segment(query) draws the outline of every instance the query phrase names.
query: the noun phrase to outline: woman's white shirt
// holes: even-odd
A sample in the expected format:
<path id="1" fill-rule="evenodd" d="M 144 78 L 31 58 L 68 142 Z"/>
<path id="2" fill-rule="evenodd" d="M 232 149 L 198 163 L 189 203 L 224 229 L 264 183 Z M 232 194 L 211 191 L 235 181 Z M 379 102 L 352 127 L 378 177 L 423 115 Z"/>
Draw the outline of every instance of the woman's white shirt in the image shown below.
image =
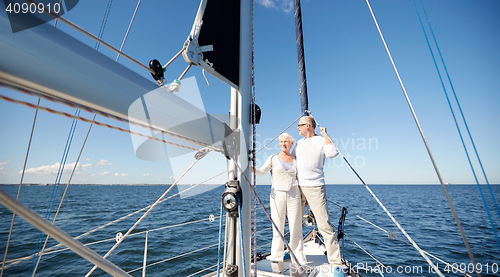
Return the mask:
<path id="1" fill-rule="evenodd" d="M 255 171 L 257 175 L 261 176 L 268 172 L 268 171 L 272 169 L 272 186 L 274 190 L 281 191 L 288 191 L 294 186 L 298 186 L 297 175 L 297 166 L 294 158 L 292 167 L 288 170 L 285 169 L 281 163 L 278 155 L 273 155 L 269 157 L 261 168 L 257 168 Z"/>

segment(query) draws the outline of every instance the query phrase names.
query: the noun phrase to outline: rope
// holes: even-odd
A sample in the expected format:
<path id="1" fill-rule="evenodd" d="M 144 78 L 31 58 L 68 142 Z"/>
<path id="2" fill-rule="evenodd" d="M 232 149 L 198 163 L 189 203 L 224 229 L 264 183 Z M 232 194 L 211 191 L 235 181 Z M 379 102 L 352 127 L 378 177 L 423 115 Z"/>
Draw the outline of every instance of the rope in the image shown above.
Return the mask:
<path id="1" fill-rule="evenodd" d="M 28 157 L 34 131 L 34 129 L 38 112 L 38 108 L 35 112 L 31 131 L 27 149 L 23 166 L 23 169 L 21 175 L 20 185 L 19 186 L 16 200 L 19 200 L 19 198 L 23 181 Z M 0 273 L 0 277 L 3 276 L 3 273 L 6 259 L 13 227 L 16 214 L 14 211 L 13 215 L 10 228 L 4 256 L 2 266 Z M 38 100 L 37 104 L 41 103 L 40 102 L 40 98 L 38 98 Z"/>
<path id="2" fill-rule="evenodd" d="M 227 250 L 228 232 L 228 224 L 225 224 L 225 231 L 224 246 L 223 263 L 223 269 L 222 267 L 223 272 L 225 272 L 225 268 L 227 257 Z M 229 215 L 230 214 L 226 213 L 226 221 L 224 222 L 228 222 Z"/>
<path id="3" fill-rule="evenodd" d="M 263 150 L 265 148 L 277 138 L 288 129 L 300 119 L 303 115 L 300 116 L 294 121 L 289 125 L 282 131 L 270 141 L 264 146 L 259 150 L 256 153 L 256 154 Z"/>
<path id="4" fill-rule="evenodd" d="M 369 221 L 354 213 L 350 212 L 352 214 L 362 220 L 366 222 L 383 231 L 387 233 L 388 233 L 388 231 L 380 227 Z M 345 208 L 336 203 L 328 199 L 327 200 L 327 201 L 341 208 Z"/>
<path id="5" fill-rule="evenodd" d="M 208 270 L 216 266 L 219 268 L 219 264 L 215 264 L 217 265 L 213 265 L 207 268 L 201 270 L 190 275 L 186 276 L 187 277 L 191 277 L 195 275 Z"/>
<path id="6" fill-rule="evenodd" d="M 92 127 L 92 123 L 89 127 L 89 128 L 76 161 L 69 179 L 62 197 L 61 198 L 59 205 L 53 220 L 52 224 L 54 225 L 62 205 L 64 199 L 75 171 L 82 153 L 85 146 Z M 32 277 L 34 277 L 36 271 L 48 241 L 49 237 L 48 234 L 42 248 L 38 256 L 38 259 L 34 269 Z M 97 115 L 94 115 L 94 120 L 96 116 Z"/>
<path id="7" fill-rule="evenodd" d="M 402 227 L 377 197 L 372 191 L 369 187 L 359 175 L 356 171 L 351 165 L 345 157 L 338 149 L 333 142 L 330 137 L 326 134 L 327 138 L 331 141 L 335 148 L 337 148 L 338 153 L 342 156 L 343 159 L 349 167 L 362 183 L 372 196 L 383 209 L 386 213 L 402 232 L 422 256 L 436 271 L 442 277 L 444 277 L 440 271 L 425 254 L 419 247 L 406 232 Z M 316 124 L 319 128 L 320 126 L 319 124 L 316 120 Z"/>
<path id="8" fill-rule="evenodd" d="M 159 231 L 172 228 L 181 227 L 183 226 L 201 222 L 210 220 L 210 218 L 206 218 L 204 219 L 196 220 L 178 224 L 174 225 L 166 226 L 150 230 L 149 229 L 148 232 L 152 232 Z M 19 258 L 5 262 L 10 264 L 4 268 L 6 268 L 6 269 L 13 265 L 17 264 L 22 261 L 30 258 L 33 256 L 29 256 L 25 257 Z M 71 250 L 68 248 L 64 248 L 56 250 L 51 250 L 54 248 L 59 246 L 61 245 L 57 245 L 53 247 L 46 250 L 50 250 L 51 251 L 47 251 L 42 255 L 47 255 L 56 253 L 68 250 Z M 111 238 L 84 244 L 85 246 L 89 246 L 98 244 L 111 241 L 115 241 L 117 239 L 114 237 L 112 238 Z M 132 234 L 130 234 L 129 237 L 140 235 L 147 232 L 147 231 L 143 231 Z M 217 218 L 216 216 L 215 219 Z"/>
<path id="9" fill-rule="evenodd" d="M 387 266 L 386 266 L 377 259 L 367 251 L 354 241 L 352 242 L 368 255 L 377 262 L 377 264 L 382 266 L 383 268 L 387 268 Z M 393 272 L 392 274 L 395 276 L 396 276 Z"/>
<path id="10" fill-rule="evenodd" d="M 79 116 L 75 116 L 64 112 L 54 110 L 50 108 L 32 104 L 28 102 L 13 99 L 4 95 L 0 95 L 0 98 L 6 101 L 14 103 L 23 105 L 31 108 L 35 108 L 51 113 L 66 116 L 66 117 L 76 119 L 81 121 L 116 130 L 151 139 L 161 142 L 195 151 L 198 151 L 198 149 L 189 146 L 183 145 L 154 137 L 146 135 L 136 132 L 117 127 L 104 123 L 99 122 L 94 120 L 90 120 Z M 204 146 L 212 150 L 219 151 L 223 151 L 222 149 L 214 146 L 210 145 L 179 135 L 154 128 L 150 129 L 155 129 L 164 134 Z"/>
<path id="11" fill-rule="evenodd" d="M 276 224 L 271 217 L 263 204 L 261 200 L 258 196 L 255 189 L 251 184 L 248 179 L 246 175 L 242 174 L 241 174 L 244 178 L 246 182 L 249 186 L 255 197 L 263 208 L 263 210 L 275 229 L 277 230 L 286 247 L 289 251 L 291 257 L 299 267 L 302 275 L 306 276 L 306 274 L 301 265 L 298 261 L 295 255 L 292 250 L 289 246 L 288 243 L 281 232 L 279 230 Z M 239 164 L 235 162 L 235 164 L 242 173 L 243 171 Z"/>
<path id="12" fill-rule="evenodd" d="M 243 232 L 241 210 L 241 200 L 238 199 L 238 214 L 241 216 L 238 216 L 239 220 L 239 225 L 240 241 L 241 249 L 242 261 L 245 261 L 244 248 Z M 246 271 L 245 262 L 242 263 L 243 271 L 243 277 L 246 277 Z M 255 269 L 254 271 L 256 271 Z"/>
<path id="13" fill-rule="evenodd" d="M 163 260 L 147 265 L 146 267 L 148 267 L 172 260 L 178 258 L 191 254 L 198 252 L 214 247 L 218 245 L 219 244 L 215 244 L 202 248 L 189 252 L 173 257 Z M 141 269 L 143 268 L 142 266 L 140 267 L 135 269 L 127 272 L 127 273 L 131 273 Z"/>
<path id="14" fill-rule="evenodd" d="M 124 123 L 126 123 L 141 127 L 153 131 L 164 134 L 182 140 L 192 143 L 197 144 L 215 151 L 223 152 L 222 148 L 220 148 L 192 139 L 191 138 L 157 128 L 137 122 L 129 120 L 125 118 L 118 117 L 95 109 L 89 108 L 85 106 L 44 95 L 40 93 L 32 91 L 29 91 L 21 87 L 16 86 L 1 82 L 0 80 L 0 86 L 5 87 L 22 92 L 29 95 L 34 95 L 48 100 L 54 102 L 63 104 L 73 108 L 81 109 L 90 113 L 94 113 L 105 117 L 114 119 Z M 33 108 L 30 103 L 24 102 L 0 95 L 0 97 L 4 100 L 24 105 Z M 103 125 L 99 125 L 110 128 L 116 128 L 121 131 L 120 128 L 105 124 Z M 197 149 L 192 148 L 188 148 L 188 149 L 197 151 Z M 182 147 L 186 148 L 179 144 L 174 146 Z M 67 114 L 61 113 L 63 115 L 69 117 Z M 45 108 L 49 110 L 55 111 L 49 108 Z"/>
<path id="15" fill-rule="evenodd" d="M 475 260 L 460 223 L 447 192 L 445 186 L 433 157 L 415 113 L 401 79 L 391 55 L 382 33 L 374 14 L 369 2 L 369 0 L 366 0 L 366 2 L 378 31 L 387 53 L 397 77 L 406 99 L 414 119 L 426 148 L 429 156 L 432 162 L 434 168 L 446 197 L 458 227 L 462 236 L 463 240 L 468 252 L 472 262 L 476 266 Z M 428 262 L 436 271 L 439 276 L 444 276 L 434 264 L 419 250 L 423 256 Z M 415 243 L 414 245 L 418 250 L 419 248 Z M 479 272 L 477 276 L 481 276 Z"/>
<path id="16" fill-rule="evenodd" d="M 130 30 L 135 17 L 138 9 L 141 2 L 141 0 L 139 0 L 137 4 L 136 8 L 133 15 L 127 30 L 123 41 L 119 50 L 121 52 L 122 50 L 129 33 Z M 117 62 L 120 56 L 120 53 L 118 53 L 116 60 Z"/>
<path id="17" fill-rule="evenodd" d="M 108 0 L 108 2 L 106 8 L 105 13 L 102 20 L 99 32 L 97 37 L 100 39 L 102 39 L 102 38 L 107 21 L 109 14 L 110 10 L 113 0 Z M 100 43 L 96 41 L 95 47 L 95 50 L 99 50 Z M 121 49 L 120 50 L 121 52 Z"/>
<path id="18" fill-rule="evenodd" d="M 116 242 L 116 243 L 103 257 L 103 258 L 107 258 L 112 252 L 130 233 L 149 213 L 166 195 L 180 180 L 180 179 L 200 160 L 196 159 L 195 160 L 184 172 L 156 201 L 141 217 L 125 234 L 120 240 Z M 86 275 L 85 277 L 88 277 L 98 266 L 94 266 Z"/>
<path id="19" fill-rule="evenodd" d="M 192 143 L 197 144 L 212 150 L 216 151 L 223 152 L 223 149 L 214 146 L 200 141 L 195 140 L 185 136 L 179 135 L 179 134 L 167 131 L 148 125 L 138 122 L 123 118 L 107 113 L 78 104 L 67 101 L 60 99 L 51 97 L 38 92 L 32 91 L 27 90 L 21 87 L 4 83 L 0 80 L 0 86 L 19 91 L 26 94 L 30 95 L 34 95 L 48 100 L 57 103 L 63 104 L 73 108 L 76 108 L 90 113 L 94 113 L 105 117 L 117 120 L 121 122 L 130 124 L 144 128 L 153 131 L 160 133 L 182 140 Z M 31 104 L 17 103 L 18 104 L 24 105 L 32 108 Z M 105 124 L 104 127 L 113 128 L 117 128 L 110 125 Z M 199 149 L 189 148 L 188 149 L 197 151 Z M 4 100 L 9 101 L 11 100 L 6 99 L 0 95 L 0 98 L 4 98 Z M 62 115 L 67 116 L 64 112 Z M 174 146 L 184 147 L 179 145 Z M 50 110 L 50 108 L 46 108 Z M 131 132 L 125 131 L 129 133 Z"/>
<path id="20" fill-rule="evenodd" d="M 60 181 L 62 177 L 73 139 L 74 133 L 76 129 L 77 121 L 73 120 L 68 136 L 59 167 L 56 175 L 56 179 L 54 185 L 46 210 L 45 219 L 49 219 L 52 212 L 53 204 L 59 187 Z M 32 261 L 29 271 L 29 275 L 34 275 L 40 256 L 39 252 L 41 251 L 42 243 L 45 234 L 40 230 L 38 239 Z M 77 109 L 75 112 L 75 116 L 80 114 L 80 110 Z M 35 258 L 38 256 L 38 259 Z"/>
<path id="21" fill-rule="evenodd" d="M 103 229 L 134 215 L 151 207 L 150 205 L 145 207 L 130 214 L 122 217 L 90 231 L 76 237 L 74 239 L 79 239 L 90 234 Z M 163 199 L 160 203 L 166 201 L 191 189 L 209 181 L 227 172 L 224 171 L 200 183 L 190 187 L 167 198 Z M 181 226 L 206 220 L 209 219 L 203 219 L 205 220 L 194 221 L 185 224 L 181 224 L 154 229 L 148 231 L 156 231 Z M 7 261 L 11 265 L 17 264 L 21 261 L 26 260 L 32 257 L 32 256 L 25 257 Z M 59 244 L 47 249 L 47 251 L 51 251 L 53 252 L 47 252 L 44 254 L 50 254 L 62 251 L 60 250 L 52 251 L 55 248 L 62 246 L 62 244 Z M 90 245 L 102 242 L 110 241 L 111 240 L 115 240 L 115 238 L 111 238 L 113 239 L 109 239 L 97 242 L 87 244 L 85 245 Z M 141 234 L 142 232 L 133 234 L 128 236 L 133 236 L 137 234 Z M 68 250 L 68 248 L 66 248 L 62 250 Z"/>
<path id="22" fill-rule="evenodd" d="M 460 271 L 462 273 L 466 274 L 466 276 L 470 276 L 471 275 L 467 274 L 466 270 L 459 269 L 457 265 L 453 266 L 449 263 L 424 250 L 423 250 L 425 254 L 439 261 L 440 262 L 444 263 L 450 267 Z M 349 213 L 352 214 L 360 219 L 384 232 L 389 235 L 389 231 L 388 231 L 377 225 L 352 212 Z M 406 244 L 412 246 L 412 244 L 408 242 L 396 237 L 397 238 L 390 238 L 396 240 L 397 240 Z M 343 207 L 332 201 L 327 199 L 327 201 L 341 208 Z M 347 233 L 343 235 L 347 236 Z"/>
<path id="23" fill-rule="evenodd" d="M 500 249 L 500 241 L 498 236 L 489 210 L 480 185 L 474 169 L 461 132 L 452 106 L 438 66 L 425 29 L 423 25 L 422 21 L 414 0 L 412 0 L 421 26 L 435 66 L 445 95 L 451 112 L 458 132 L 470 166 L 477 185 L 486 211 L 495 237 L 498 245 Z M 421 0 L 420 2 L 424 13 L 439 55 L 445 71 L 459 109 L 464 123 L 478 160 L 491 195 L 494 205 L 496 208 L 498 216 L 500 217 L 500 212 L 483 167 L 466 121 L 450 77 L 447 70 L 445 63 L 431 25 L 422 2 Z"/>
<path id="24" fill-rule="evenodd" d="M 219 226 L 219 230 L 218 247 L 218 252 L 217 269 L 217 277 L 219 277 L 220 273 L 220 263 L 221 248 L 220 246 L 222 238 L 221 239 L 222 233 L 222 214 L 223 208 L 222 203 L 221 201 L 220 215 Z"/>
<path id="25" fill-rule="evenodd" d="M 44 7 L 44 12 L 57 19 L 69 26 L 80 32 L 90 38 L 96 41 L 105 46 L 111 50 L 121 55 L 150 72 L 154 74 L 153 70 L 126 54 L 107 43 L 102 40 L 94 35 L 83 29 L 75 24 L 60 16 L 51 13 L 46 9 Z M 31 0 L 25 0 L 25 1 L 30 3 L 37 4 L 35 1 Z"/>

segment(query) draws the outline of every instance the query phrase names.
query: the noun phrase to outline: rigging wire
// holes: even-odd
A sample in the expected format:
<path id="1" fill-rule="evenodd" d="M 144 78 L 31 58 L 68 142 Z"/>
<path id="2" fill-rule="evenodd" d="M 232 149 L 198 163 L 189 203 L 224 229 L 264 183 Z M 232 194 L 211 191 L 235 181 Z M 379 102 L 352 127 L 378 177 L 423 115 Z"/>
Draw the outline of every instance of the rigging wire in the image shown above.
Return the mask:
<path id="1" fill-rule="evenodd" d="M 170 191 L 184 176 L 199 160 L 200 159 L 195 159 L 195 160 L 180 176 L 151 206 L 141 217 L 123 236 L 103 257 L 105 259 L 109 256 L 118 245 L 130 234 L 132 230 L 134 230 L 137 226 L 149 213 Z M 97 266 L 95 266 L 84 276 L 87 277 L 94 272 L 96 268 L 97 270 Z"/>
<path id="2" fill-rule="evenodd" d="M 386 266 L 377 259 L 371 254 L 358 244 L 354 241 L 352 242 L 368 255 L 374 260 L 378 263 L 377 264 L 382 266 L 382 268 L 389 268 Z M 391 272 L 392 274 L 396 276 L 392 271 Z M 367 271 L 368 271 L 368 269 L 364 269 Z M 376 271 L 374 271 L 377 273 L 380 273 Z M 384 276 L 383 273 L 382 276 Z M 363 269 L 365 268 L 360 268 Z"/>
<path id="3" fill-rule="evenodd" d="M 58 208 L 56 212 L 53 220 L 52 223 L 54 225 L 61 208 L 63 201 L 64 200 L 73 176 L 74 174 L 80 159 L 82 153 L 85 146 L 93 124 L 92 123 L 89 127 L 89 128 L 84 141 L 81 148 L 78 156 L 67 184 L 64 192 L 61 198 Z M 43 246 L 40 252 L 39 253 L 37 262 L 33 271 L 33 275 L 32 276 L 34 277 L 36 271 L 46 246 L 49 238 L 49 235 L 47 235 Z M 94 120 L 96 116 L 97 115 L 94 115 Z"/>
<path id="4" fill-rule="evenodd" d="M 64 170 L 71 146 L 73 139 L 74 134 L 76 127 L 78 121 L 74 119 L 72 122 L 66 143 L 56 177 L 56 178 L 50 199 L 46 209 L 45 219 L 49 220 L 51 215 L 54 202 Z M 34 272 L 37 262 L 36 256 L 40 257 L 39 251 L 41 250 L 43 238 L 46 236 L 42 231 L 40 231 L 38 239 L 32 261 L 29 271 L 29 275 L 34 275 Z M 75 112 L 75 116 L 79 116 L 80 110 L 77 109 Z"/>
<path id="5" fill-rule="evenodd" d="M 23 181 L 28 157 L 31 145 L 33 135 L 36 121 L 38 112 L 38 109 L 36 109 L 34 116 L 33 122 L 30 135 L 24 162 L 23 167 L 21 174 L 20 184 L 19 186 L 17 195 L 16 200 L 19 200 L 19 198 Z M 5 265 L 7 255 L 13 227 L 16 214 L 17 213 L 13 212 L 13 215 L 10 228 L 4 256 L 2 266 L 0 273 L 0 277 L 2 277 Z M 38 106 L 40 102 L 40 98 L 39 97 L 38 100 L 37 104 Z"/>
<path id="6" fill-rule="evenodd" d="M 298 118 L 289 125 L 282 131 L 276 136 L 272 139 L 265 145 L 260 149 L 256 152 L 255 152 L 256 154 L 263 150 L 265 148 L 276 139 L 283 133 L 287 130 L 300 119 L 303 115 L 300 115 Z"/>
<path id="7" fill-rule="evenodd" d="M 103 35 L 104 31 L 110 11 L 113 0 L 108 0 L 108 2 L 106 8 L 101 24 L 99 32 L 97 37 L 101 39 Z M 97 40 L 94 48 L 96 49 L 94 50 L 99 50 L 100 43 Z M 120 50 L 121 52 L 121 49 Z"/>
<path id="8" fill-rule="evenodd" d="M 241 200 L 238 199 L 238 214 L 241 216 L 238 216 L 239 222 L 239 226 L 240 240 L 241 250 L 242 260 L 245 261 L 244 249 L 243 226 L 241 212 Z M 243 277 L 246 277 L 245 262 L 243 262 L 242 265 L 243 273 Z M 258 270 L 254 270 L 255 273 Z"/>
<path id="9" fill-rule="evenodd" d="M 212 248 L 217 246 L 219 244 L 215 244 L 202 248 L 192 251 L 181 254 L 177 256 L 166 259 L 156 262 L 149 264 L 145 267 L 148 267 L 173 260 L 184 256 L 202 251 L 208 249 Z M 142 269 L 144 267 L 140 266 L 142 267 L 137 268 L 127 272 L 127 273 L 131 273 Z"/>
<path id="10" fill-rule="evenodd" d="M 368 0 L 366 2 L 371 14 L 380 36 L 390 60 L 406 99 L 414 119 L 426 148 L 429 156 L 432 162 L 434 168 L 446 197 L 454 217 L 463 239 L 465 245 L 467 249 L 472 262 L 477 269 L 476 262 L 466 238 L 462 227 L 454 209 L 438 169 L 424 135 L 423 132 L 409 98 L 396 67 L 382 33 L 375 16 L 370 4 Z M 420 249 L 421 254 L 435 270 L 438 275 L 443 276 L 437 267 L 428 259 L 424 253 Z M 415 242 L 414 245 L 418 249 L 419 249 Z M 406 235 L 406 231 L 402 233 Z M 479 277 L 482 275 L 477 273 Z M 369 187 L 365 185 L 365 187 Z M 404 230 L 400 228 L 402 231 Z"/>
<path id="11" fill-rule="evenodd" d="M 116 53 L 120 54 L 134 63 L 140 66 L 150 72 L 154 74 L 155 72 L 151 69 L 123 52 L 119 50 L 92 34 L 73 23 L 64 18 L 60 16 L 58 16 L 52 13 L 48 10 L 44 8 L 44 12 L 57 19 L 69 26 L 73 28 L 92 39 L 96 41 L 105 46 Z M 31 0 L 24 0 L 30 3 L 37 4 L 35 1 Z"/>
<path id="12" fill-rule="evenodd" d="M 143 231 L 131 234 L 128 236 L 131 237 L 137 236 L 148 232 L 154 232 L 173 228 L 180 227 L 201 222 L 210 220 L 210 218 L 203 218 L 205 219 L 196 220 L 182 223 L 158 228 L 145 231 Z M 68 247 L 55 250 L 51 250 L 62 245 L 60 244 L 48 249 L 47 250 L 43 255 L 49 255 L 68 250 L 70 250 Z M 26 260 L 32 257 L 33 256 L 29 256 L 25 257 L 19 258 L 5 262 L 9 264 L 9 265 L 5 267 L 8 268 L 24 260 Z M 83 245 L 88 246 L 99 244 L 112 241 L 116 241 L 116 237 L 106 239 L 85 244 Z M 218 217 L 214 217 L 215 220 Z"/>
<path id="13" fill-rule="evenodd" d="M 357 172 L 351 165 L 342 153 L 340 152 L 331 139 L 327 134 L 328 139 L 329 139 L 338 151 L 338 152 L 349 167 L 362 183 L 372 196 L 383 209 L 386 213 L 402 232 L 422 256 L 435 270 L 441 277 L 444 277 L 440 271 L 425 254 L 420 248 L 406 232 L 398 222 L 386 208 L 383 204 L 378 198 L 364 181 L 359 175 Z M 316 120 L 316 124 L 319 128 L 321 126 L 319 125 Z"/>
<path id="14" fill-rule="evenodd" d="M 451 112 L 458 132 L 470 166 L 477 185 L 486 211 L 495 237 L 498 245 L 500 249 L 500 241 L 498 236 L 488 207 L 480 185 L 470 157 L 461 132 L 452 106 L 440 71 L 433 51 L 428 38 L 427 33 L 422 22 L 421 17 L 414 0 L 412 0 L 414 6 L 428 46 L 435 66 L 445 95 Z M 488 187 L 495 207 L 500 218 L 500 212 L 492 191 L 484 169 L 480 159 L 471 134 L 466 121 L 452 82 L 438 44 L 424 6 L 421 0 L 420 1 L 421 5 L 426 19 L 443 66 L 456 101 L 470 140 L 472 144 Z"/>
<path id="15" fill-rule="evenodd" d="M 31 89 L 30 90 L 0 81 L 0 86 L 19 91 L 29 95 L 34 95 L 48 100 L 54 102 L 63 104 L 71 107 L 80 109 L 88 112 L 93 113 L 117 120 L 121 122 L 130 124 L 173 137 L 184 141 L 202 146 L 212 150 L 222 152 L 222 148 L 207 144 L 176 133 L 161 129 L 135 121 L 120 117 L 91 108 L 85 106 L 60 99 L 51 97 L 43 94 Z M 31 104 L 32 103 L 17 100 L 1 95 L 0 96 L 1 99 L 33 108 L 40 108 L 40 106 Z M 84 118 L 80 118 L 80 120 L 101 126 L 125 132 L 132 133 L 132 131 L 127 130 L 106 124 L 88 120 Z M 72 115 L 54 110 L 49 108 L 41 107 L 42 110 L 72 118 Z M 162 142 L 185 148 L 187 147 L 179 144 L 174 144 L 154 137 L 144 136 L 135 132 L 135 134 Z M 186 148 L 192 150 L 196 151 L 199 149 L 191 148 Z"/>
<path id="16" fill-rule="evenodd" d="M 299 267 L 300 273 L 305 276 L 306 276 L 304 269 L 297 259 L 293 251 L 289 246 L 284 236 L 279 230 L 279 229 L 276 224 L 271 217 L 268 212 L 261 200 L 258 196 L 256 191 L 247 177 L 243 172 L 244 172 L 236 161 L 235 164 L 239 170 L 242 174 L 241 174 L 244 178 L 246 182 L 249 186 L 254 196 L 258 201 L 261 206 L 263 207 L 263 211 L 270 221 L 275 229 L 277 230 L 286 247 L 289 251 L 291 257 Z"/>
<path id="17" fill-rule="evenodd" d="M 217 265 L 213 265 L 207 268 L 201 270 L 190 275 L 186 276 L 187 277 L 191 277 L 200 273 L 208 270 L 213 268 L 217 266 L 219 266 L 219 264 L 215 264 Z"/>
<path id="18" fill-rule="evenodd" d="M 84 141 L 77 159 L 73 168 L 72 172 L 65 190 L 54 218 L 52 224 L 54 225 L 66 194 L 71 181 L 77 166 L 87 140 L 93 124 L 90 124 L 86 137 Z M 103 18 L 98 36 L 101 39 L 103 35 L 108 17 L 110 12 L 111 6 L 113 0 L 109 0 L 106 9 L 105 14 Z M 33 270 L 33 277 L 34 277 L 35 273 L 40 261 L 43 252 L 45 248 L 49 238 L 48 234 L 45 241 L 45 242 L 38 256 L 38 259 L 35 266 Z M 141 0 L 139 2 L 134 13 L 134 15 L 128 29 L 125 37 L 121 46 L 120 51 L 121 52 L 126 40 L 129 31 L 138 8 Z M 64 169 L 65 162 L 63 162 L 63 169 L 57 182 L 57 187 L 55 188 L 56 192 Z M 76 128 L 77 121 L 74 118 L 73 122 L 75 127 L 71 136 L 71 140 L 72 142 L 73 135 Z M 96 41 L 95 50 L 98 51 L 100 44 Z M 69 152 L 69 146 L 66 154 L 65 161 L 67 156 Z M 78 116 L 81 110 L 77 110 Z M 96 113 L 94 115 L 93 121 L 96 117 Z M 116 60 L 118 60 L 118 56 Z"/>
<path id="19" fill-rule="evenodd" d="M 391 237 L 391 233 L 390 232 L 375 224 L 356 214 L 351 212 L 348 212 L 351 214 L 380 230 L 381 230 L 386 233 L 389 238 L 392 239 L 397 240 L 406 244 L 410 246 L 412 246 L 412 244 L 397 237 Z M 435 259 L 445 264 L 453 270 L 456 270 L 461 272 L 462 273 L 466 274 L 466 276 L 470 276 L 471 275 L 467 274 L 466 270 L 460 269 L 459 268 L 457 264 L 453 265 L 443 260 L 428 252 L 424 250 L 423 250 L 425 254 L 426 254 Z M 340 208 L 344 208 L 342 206 L 328 199 L 326 200 Z M 347 236 L 347 233 L 343 235 Z"/>
<path id="20" fill-rule="evenodd" d="M 104 123 L 99 122 L 94 120 L 90 120 L 79 116 L 75 116 L 67 113 L 54 110 L 50 108 L 32 104 L 28 102 L 13 99 L 9 97 L 0 94 L 0 99 L 19 104 L 33 108 L 37 108 L 41 110 L 60 115 L 86 122 L 116 130 L 151 139 L 161 142 L 184 148 L 195 151 L 198 151 L 198 149 L 189 146 L 183 145 L 154 137 L 146 135 L 136 132 L 117 127 Z M 203 143 L 177 134 L 168 132 L 163 130 L 157 129 L 160 132 L 169 136 L 177 138 L 184 140 L 204 146 L 213 150 L 222 152 L 223 150 L 220 148 Z"/>
<path id="21" fill-rule="evenodd" d="M 90 231 L 75 237 L 75 239 L 79 239 L 97 231 L 101 230 L 121 221 L 134 215 L 151 207 L 151 205 L 143 208 L 120 218 L 94 229 Z M 170 196 L 166 198 L 158 203 L 161 203 L 181 194 L 192 189 L 226 173 L 226 170 L 216 175 L 186 189 Z M 188 224 L 199 222 L 200 221 L 192 221 L 192 222 L 163 227 L 155 229 L 149 230 L 150 232 L 157 231 L 174 227 L 182 226 Z M 11 265 L 16 264 L 23 260 L 31 258 L 33 256 L 27 256 L 27 257 L 15 259 L 5 262 Z M 62 246 L 62 244 L 58 244 L 46 250 L 47 251 L 52 251 L 53 252 L 47 252 L 44 254 L 50 254 L 62 251 L 62 250 L 52 250 L 58 247 Z M 113 240 L 115 240 L 115 238 L 109 239 L 97 242 L 90 243 L 85 245 L 91 245 L 102 242 Z M 130 235 L 130 237 L 141 233 L 143 232 L 139 232 Z M 64 250 L 69 250 L 66 247 Z M 203 220 L 209 220 L 208 218 Z"/>
<path id="22" fill-rule="evenodd" d="M 219 277 L 220 271 L 220 267 L 221 261 L 220 263 L 221 253 L 221 243 L 222 237 L 221 239 L 222 233 L 222 221 L 223 215 L 222 217 L 223 209 L 222 200 L 221 202 L 220 213 L 219 224 L 219 228 L 218 245 L 218 249 L 217 272 L 217 277 Z"/>
<path id="23" fill-rule="evenodd" d="M 120 48 L 119 51 L 121 52 L 122 50 L 129 33 L 130 30 L 133 22 L 135 18 L 137 12 L 140 4 L 141 2 L 141 0 L 138 1 L 138 2 L 135 10 L 129 25 L 122 43 Z M 120 53 L 118 53 L 116 60 L 117 62 L 120 56 Z M 113 0 L 109 0 L 111 1 Z"/>

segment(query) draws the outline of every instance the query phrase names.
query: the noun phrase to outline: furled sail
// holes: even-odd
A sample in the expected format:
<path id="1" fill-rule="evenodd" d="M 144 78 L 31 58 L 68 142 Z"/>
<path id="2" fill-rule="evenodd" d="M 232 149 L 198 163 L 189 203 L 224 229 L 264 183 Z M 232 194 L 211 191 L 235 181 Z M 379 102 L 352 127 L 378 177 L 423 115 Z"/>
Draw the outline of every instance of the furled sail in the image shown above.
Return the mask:
<path id="1" fill-rule="evenodd" d="M 184 59 L 189 63 L 199 66 L 237 90 L 239 86 L 240 32 L 240 1 L 216 1 L 202 0 L 192 30 L 186 43 L 187 47 L 183 54 Z"/>

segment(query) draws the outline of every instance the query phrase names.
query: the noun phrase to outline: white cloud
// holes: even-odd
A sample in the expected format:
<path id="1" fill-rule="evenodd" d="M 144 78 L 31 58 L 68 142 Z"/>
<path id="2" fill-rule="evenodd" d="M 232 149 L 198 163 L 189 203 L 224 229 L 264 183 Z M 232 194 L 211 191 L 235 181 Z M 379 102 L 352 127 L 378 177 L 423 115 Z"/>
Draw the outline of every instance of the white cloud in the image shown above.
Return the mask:
<path id="1" fill-rule="evenodd" d="M 105 171 L 101 173 L 100 172 L 99 176 L 105 176 L 111 174 L 111 172 L 109 171 Z"/>
<path id="2" fill-rule="evenodd" d="M 258 3 L 269 9 L 275 9 L 283 11 L 287 13 L 289 13 L 293 11 L 294 7 L 293 1 L 291 0 L 258 0 Z"/>
<path id="3" fill-rule="evenodd" d="M 121 177 L 125 177 L 129 175 L 125 173 L 118 174 L 120 173 L 115 173 L 114 176 Z"/>
<path id="4" fill-rule="evenodd" d="M 90 161 L 91 159 L 90 158 L 86 158 L 85 161 Z"/>
<path id="5" fill-rule="evenodd" d="M 0 165 L 5 165 L 9 163 L 10 159 L 4 161 L 0 161 Z"/>
<path id="6" fill-rule="evenodd" d="M 150 174 L 148 173 L 146 173 L 141 176 L 145 177 L 150 176 Z"/>
<path id="7" fill-rule="evenodd" d="M 101 159 L 100 161 L 96 163 L 97 166 L 106 165 L 111 165 L 114 163 L 110 162 L 106 161 L 108 160 Z"/>
<path id="8" fill-rule="evenodd" d="M 61 165 L 58 161 L 57 163 L 56 163 L 52 165 L 47 165 L 34 168 L 30 168 L 26 169 L 25 174 L 42 175 L 56 175 Z M 66 164 L 63 169 L 63 173 L 67 173 L 72 171 L 74 166 L 75 166 L 75 162 L 70 164 Z M 79 163 L 77 166 L 77 170 L 82 168 L 80 164 Z M 22 172 L 23 171 L 18 172 L 21 174 Z"/>
<path id="9" fill-rule="evenodd" d="M 84 170 L 92 168 L 92 164 L 90 163 L 88 164 L 86 164 L 81 166 L 82 170 Z"/>
<path id="10" fill-rule="evenodd" d="M 266 7 L 267 8 L 274 8 L 275 6 L 273 0 L 259 0 L 258 2 L 262 5 Z"/>
<path id="11" fill-rule="evenodd" d="M 0 167 L 0 170 L 3 170 L 4 168 L 5 167 Z M 149 175 L 149 174 L 148 173 L 148 175 Z"/>

